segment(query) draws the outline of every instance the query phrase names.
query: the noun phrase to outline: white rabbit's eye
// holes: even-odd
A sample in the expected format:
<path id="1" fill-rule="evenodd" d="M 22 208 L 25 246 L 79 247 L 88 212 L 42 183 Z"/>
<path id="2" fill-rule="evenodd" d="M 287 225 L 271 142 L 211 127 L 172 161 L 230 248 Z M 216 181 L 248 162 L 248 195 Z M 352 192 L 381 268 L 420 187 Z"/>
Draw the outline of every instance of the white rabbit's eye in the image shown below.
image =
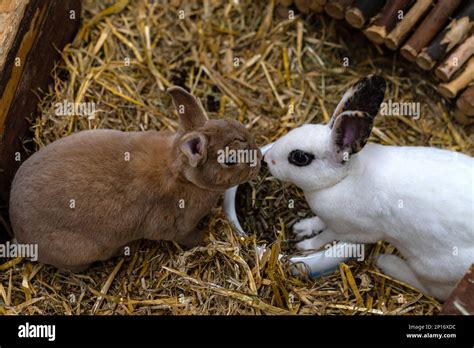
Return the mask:
<path id="1" fill-rule="evenodd" d="M 310 164 L 314 159 L 315 158 L 313 154 L 305 152 L 301 150 L 293 150 L 289 155 L 288 159 L 290 163 L 295 165 L 298 166 L 306 166 Z"/>

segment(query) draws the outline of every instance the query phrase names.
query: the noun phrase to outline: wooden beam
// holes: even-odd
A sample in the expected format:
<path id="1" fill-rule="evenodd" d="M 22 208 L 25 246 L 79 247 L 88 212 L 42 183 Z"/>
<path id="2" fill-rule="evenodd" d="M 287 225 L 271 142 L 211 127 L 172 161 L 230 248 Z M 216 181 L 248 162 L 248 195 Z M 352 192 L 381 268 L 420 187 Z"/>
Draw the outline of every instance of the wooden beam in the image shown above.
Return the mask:
<path id="1" fill-rule="evenodd" d="M 456 106 L 453 112 L 454 119 L 459 123 L 463 125 L 469 126 L 470 125 L 474 125 L 474 117 L 466 115 L 465 113 Z"/>
<path id="2" fill-rule="evenodd" d="M 309 13 L 310 11 L 310 0 L 294 0 L 295 5 L 298 10 L 302 13 Z"/>
<path id="3" fill-rule="evenodd" d="M 80 0 L 51 0 L 47 1 L 29 1 L 26 7 L 12 45 L 8 52 L 5 64 L 0 74 L 0 113 L 4 117 L 0 124 L 0 200 L 7 203 L 12 179 L 21 162 L 15 160 L 15 153 L 21 154 L 22 160 L 27 157 L 23 151 L 22 140 L 30 137 L 28 118 L 32 117 L 36 111 L 37 99 L 35 92 L 40 89 L 46 91 L 51 78 L 51 72 L 60 55 L 57 50 L 61 50 L 65 45 L 73 39 L 80 22 L 81 5 Z"/>
<path id="4" fill-rule="evenodd" d="M 473 118 L 474 120 L 474 85 L 469 87 L 460 95 L 461 96 L 457 99 L 456 104 L 457 108 L 464 114 Z"/>
<path id="5" fill-rule="evenodd" d="M 474 22 L 474 1 L 468 1 L 458 14 L 444 30 L 431 42 L 429 46 L 422 49 L 416 60 L 416 62 L 422 69 L 429 70 L 438 62 L 470 32 Z"/>
<path id="6" fill-rule="evenodd" d="M 400 22 L 396 26 L 384 40 L 385 44 L 388 48 L 392 50 L 396 50 L 400 44 L 414 27 L 418 22 L 432 6 L 433 0 L 417 0 Z"/>
<path id="7" fill-rule="evenodd" d="M 331 17 L 339 20 L 344 19 L 345 11 L 348 7 L 353 1 L 354 0 L 329 0 L 326 4 L 324 8 L 325 12 Z"/>
<path id="8" fill-rule="evenodd" d="M 442 28 L 448 20 L 448 19 L 459 6 L 463 0 L 444 0 L 442 1 L 438 1 L 435 6 L 421 23 L 413 34 L 401 49 L 402 56 L 411 61 L 415 61 L 417 56 L 422 49 L 429 44 Z"/>
<path id="9" fill-rule="evenodd" d="M 474 32 L 463 42 L 446 58 L 444 62 L 437 67 L 435 71 L 436 76 L 444 82 L 449 81 L 453 75 L 459 70 L 470 57 L 474 55 Z"/>
<path id="10" fill-rule="evenodd" d="M 381 13 L 376 17 L 373 24 L 364 31 L 365 35 L 372 41 L 381 45 L 388 34 L 395 26 L 401 19 L 399 16 L 400 11 L 404 12 L 407 9 L 411 2 L 411 0 L 391 0 L 386 2 L 386 4 L 383 8 Z"/>
<path id="11" fill-rule="evenodd" d="M 440 84 L 438 87 L 438 91 L 445 97 L 450 99 L 455 98 L 458 93 L 466 87 L 472 82 L 474 82 L 474 57 L 471 57 L 465 65 L 464 69 L 456 78 L 451 81 L 447 83 Z"/>
<path id="12" fill-rule="evenodd" d="M 307 13 L 314 12 L 319 13 L 323 12 L 324 8 L 317 0 L 279 0 L 280 4 L 286 7 L 288 7 L 294 3 L 296 7 L 299 11 L 303 13 Z"/>
<path id="13" fill-rule="evenodd" d="M 474 315 L 474 265 L 472 265 L 464 277 L 463 277 L 444 304 L 443 308 L 440 314 L 449 315 Z"/>
<path id="14" fill-rule="evenodd" d="M 282 6 L 288 7 L 292 5 L 293 4 L 293 0 L 279 0 L 279 4 L 284 5 Z"/>
<path id="15" fill-rule="evenodd" d="M 345 17 L 346 21 L 352 26 L 356 28 L 362 28 L 368 20 L 378 13 L 382 8 L 385 4 L 385 0 L 373 1 L 375 0 L 355 0 L 354 4 L 346 10 Z"/>

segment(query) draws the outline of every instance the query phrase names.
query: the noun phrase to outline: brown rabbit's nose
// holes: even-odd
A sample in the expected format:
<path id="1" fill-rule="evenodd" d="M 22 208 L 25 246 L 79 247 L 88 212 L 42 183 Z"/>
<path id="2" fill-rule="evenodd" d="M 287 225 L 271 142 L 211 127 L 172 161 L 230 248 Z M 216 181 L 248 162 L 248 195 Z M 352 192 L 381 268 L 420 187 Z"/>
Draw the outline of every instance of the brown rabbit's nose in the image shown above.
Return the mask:
<path id="1" fill-rule="evenodd" d="M 275 160 L 272 159 L 268 152 L 264 155 L 263 159 L 264 161 L 267 165 L 271 163 L 271 164 L 275 165 L 276 164 Z"/>

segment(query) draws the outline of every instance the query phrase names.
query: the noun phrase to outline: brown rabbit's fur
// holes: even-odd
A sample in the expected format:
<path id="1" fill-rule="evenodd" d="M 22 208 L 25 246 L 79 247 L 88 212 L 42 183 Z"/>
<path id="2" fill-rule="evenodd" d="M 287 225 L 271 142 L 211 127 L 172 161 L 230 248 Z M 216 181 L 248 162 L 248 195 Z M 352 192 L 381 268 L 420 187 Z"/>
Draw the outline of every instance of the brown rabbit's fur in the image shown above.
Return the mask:
<path id="1" fill-rule="evenodd" d="M 184 107 L 179 113 L 180 127 L 177 133 L 152 131 L 140 132 L 123 132 L 115 130 L 97 130 L 83 131 L 56 141 L 32 155 L 19 169 L 13 181 L 10 202 L 10 216 L 15 237 L 19 243 L 38 243 L 39 261 L 76 272 L 86 269 L 93 262 L 110 258 L 137 239 L 164 240 L 175 241 L 189 247 L 196 245 L 202 240 L 202 231 L 195 229 L 198 223 L 217 203 L 224 190 L 255 177 L 259 170 L 261 155 L 252 136 L 242 124 L 232 120 L 208 120 L 198 100 L 179 87 L 173 87 L 169 91 L 177 108 Z M 227 146 L 234 149 L 246 149 L 258 152 L 258 166 L 252 167 L 247 163 L 226 167 L 217 162 L 217 151 Z"/>

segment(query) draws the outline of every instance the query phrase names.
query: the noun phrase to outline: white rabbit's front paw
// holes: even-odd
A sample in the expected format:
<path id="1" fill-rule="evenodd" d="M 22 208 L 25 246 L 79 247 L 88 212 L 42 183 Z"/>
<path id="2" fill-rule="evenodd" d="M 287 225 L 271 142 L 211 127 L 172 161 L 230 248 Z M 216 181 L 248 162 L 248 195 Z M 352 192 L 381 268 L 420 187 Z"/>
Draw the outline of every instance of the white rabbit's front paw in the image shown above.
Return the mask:
<path id="1" fill-rule="evenodd" d="M 293 225 L 293 231 L 298 237 L 302 237 L 309 236 L 318 232 L 322 230 L 326 227 L 326 225 L 319 217 L 315 216 L 315 217 L 303 219 Z"/>
<path id="2" fill-rule="evenodd" d="M 313 238 L 308 238 L 310 239 L 306 239 L 297 243 L 296 243 L 295 247 L 300 250 L 310 250 L 315 249 L 315 246 L 312 246 L 318 243 L 314 243 Z"/>
<path id="3" fill-rule="evenodd" d="M 296 248 L 300 250 L 312 250 L 321 248 L 322 246 L 335 240 L 336 238 L 335 234 L 331 230 L 327 229 L 315 236 L 297 243 Z"/>

